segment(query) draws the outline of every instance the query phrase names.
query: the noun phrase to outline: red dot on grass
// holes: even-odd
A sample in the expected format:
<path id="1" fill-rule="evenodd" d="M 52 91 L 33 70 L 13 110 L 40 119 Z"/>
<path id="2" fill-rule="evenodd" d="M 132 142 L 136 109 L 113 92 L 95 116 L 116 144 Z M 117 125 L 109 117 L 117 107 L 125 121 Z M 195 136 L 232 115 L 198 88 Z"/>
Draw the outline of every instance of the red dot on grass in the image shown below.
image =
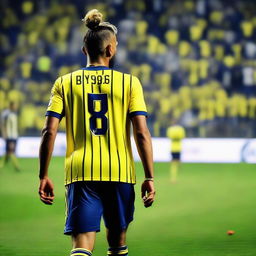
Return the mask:
<path id="1" fill-rule="evenodd" d="M 227 233 L 227 235 L 234 235 L 235 233 L 235 231 L 233 230 L 228 230 Z"/>

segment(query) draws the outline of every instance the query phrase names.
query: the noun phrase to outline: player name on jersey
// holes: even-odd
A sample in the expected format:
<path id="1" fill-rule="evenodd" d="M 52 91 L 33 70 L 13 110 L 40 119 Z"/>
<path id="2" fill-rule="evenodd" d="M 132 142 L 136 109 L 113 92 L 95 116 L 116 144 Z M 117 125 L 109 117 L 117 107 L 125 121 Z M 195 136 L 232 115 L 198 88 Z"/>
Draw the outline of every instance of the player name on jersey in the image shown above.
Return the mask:
<path id="1" fill-rule="evenodd" d="M 110 75 L 106 74 L 107 75 L 101 75 L 87 74 L 89 75 L 84 75 L 84 77 L 83 76 L 81 75 L 76 75 L 75 79 L 76 81 L 76 85 L 82 85 L 82 82 L 84 81 L 85 84 L 90 85 L 94 85 L 99 84 L 97 85 L 106 84 L 110 84 Z"/>

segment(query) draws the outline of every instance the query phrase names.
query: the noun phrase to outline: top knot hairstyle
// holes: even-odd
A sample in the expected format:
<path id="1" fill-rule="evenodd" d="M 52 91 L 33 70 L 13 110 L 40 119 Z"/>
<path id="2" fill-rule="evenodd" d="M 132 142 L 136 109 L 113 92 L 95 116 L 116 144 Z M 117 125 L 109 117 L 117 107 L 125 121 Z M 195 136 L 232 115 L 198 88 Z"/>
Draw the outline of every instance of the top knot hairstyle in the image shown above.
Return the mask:
<path id="1" fill-rule="evenodd" d="M 111 37 L 112 36 L 117 34 L 117 28 L 112 24 L 108 22 L 103 22 L 103 15 L 97 9 L 93 9 L 88 12 L 82 20 L 85 24 L 88 29 L 88 30 L 83 40 L 84 44 L 84 46 L 92 60 L 96 60 L 99 56 L 104 54 L 104 48 L 105 42 L 107 42 Z"/>
<path id="2" fill-rule="evenodd" d="M 96 9 L 92 9 L 94 10 L 89 11 L 86 15 L 82 20 L 89 29 L 93 30 L 97 29 L 97 28 L 102 21 L 102 19 L 103 15 Z"/>

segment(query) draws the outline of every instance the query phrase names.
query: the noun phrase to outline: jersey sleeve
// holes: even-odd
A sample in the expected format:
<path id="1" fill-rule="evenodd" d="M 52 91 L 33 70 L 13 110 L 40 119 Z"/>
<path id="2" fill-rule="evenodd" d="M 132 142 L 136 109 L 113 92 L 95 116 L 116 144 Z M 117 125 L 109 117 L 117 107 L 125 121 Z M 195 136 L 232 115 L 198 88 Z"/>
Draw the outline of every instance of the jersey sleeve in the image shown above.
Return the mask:
<path id="1" fill-rule="evenodd" d="M 64 110 L 63 97 L 61 85 L 61 78 L 58 78 L 55 82 L 53 86 L 51 91 L 51 95 L 48 107 L 47 109 L 46 116 L 51 116 L 60 119 L 64 116 Z"/>
<path id="2" fill-rule="evenodd" d="M 147 112 L 146 105 L 144 99 L 143 91 L 142 86 L 138 78 L 132 75 L 131 80 L 132 78 L 131 85 L 130 99 L 129 106 L 129 117 L 132 117 L 138 115 L 142 115 L 147 116 Z"/>

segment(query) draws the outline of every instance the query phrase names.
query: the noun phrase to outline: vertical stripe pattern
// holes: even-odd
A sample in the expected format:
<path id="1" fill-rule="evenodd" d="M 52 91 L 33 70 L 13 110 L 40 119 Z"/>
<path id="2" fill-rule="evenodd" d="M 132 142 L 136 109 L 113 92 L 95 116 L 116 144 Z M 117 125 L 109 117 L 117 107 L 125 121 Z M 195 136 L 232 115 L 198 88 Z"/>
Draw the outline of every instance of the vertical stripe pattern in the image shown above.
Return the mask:
<path id="1" fill-rule="evenodd" d="M 84 135 L 83 137 L 84 141 L 83 140 L 84 149 L 83 147 L 84 152 L 83 152 L 82 169 L 82 179 L 84 182 L 85 170 L 85 163 L 86 147 L 86 119 L 85 102 L 85 92 L 84 75 L 84 69 L 82 72 L 82 88 L 83 92 L 82 90 L 83 107 L 83 127 L 84 127 L 83 131 Z"/>
<path id="2" fill-rule="evenodd" d="M 128 158 L 127 160 L 128 156 L 127 148 L 126 135 L 126 127 L 124 127 L 123 132 L 123 142 L 125 150 L 125 165 L 126 171 L 125 169 L 126 177 L 126 182 L 128 182 Z M 125 99 L 125 76 L 123 72 L 122 89 L 122 111 L 124 118 L 127 118 L 127 111 L 126 111 L 124 103 L 126 102 L 126 106 L 127 104 L 127 99 Z M 126 126 L 126 122 L 124 125 Z"/>
<path id="3" fill-rule="evenodd" d="M 71 104 L 70 109 L 70 114 L 71 130 L 74 146 L 76 149 L 75 145 L 74 132 L 73 113 L 73 87 L 72 76 L 72 72 L 70 75 L 70 100 Z M 73 156 L 74 152 L 73 151 L 71 158 L 70 176 L 70 178 L 71 182 L 73 179 Z"/>
<path id="4" fill-rule="evenodd" d="M 111 153 L 111 143 L 110 139 L 111 135 L 111 124 L 109 121 L 108 137 L 108 144 L 109 160 L 109 180 L 112 181 L 112 174 L 111 167 L 112 169 L 111 160 L 112 162 Z M 111 106 L 113 109 L 113 70 L 111 70 L 111 75 L 110 92 Z M 109 116 L 110 118 L 110 114 L 109 112 Z"/>
<path id="5" fill-rule="evenodd" d="M 65 94 L 66 96 L 63 82 L 63 78 L 61 76 L 61 83 L 62 89 L 62 93 L 63 107 L 63 111 L 62 111 L 65 116 L 66 114 L 66 110 L 65 112 L 66 107 L 66 103 Z M 67 182 L 67 175 L 65 175 L 65 185 Z"/>
<path id="6" fill-rule="evenodd" d="M 93 146 L 94 142 L 92 133 L 90 133 L 91 143 L 91 178 L 92 182 L 94 180 L 93 175 L 93 167 L 94 169 L 93 165 L 94 161 L 93 163 L 94 153 L 94 148 L 93 150 L 94 144 Z M 91 84 L 91 92 L 94 93 L 93 84 Z"/>
<path id="7" fill-rule="evenodd" d="M 146 113 L 143 95 L 139 89 L 139 80 L 130 75 L 108 69 L 99 69 L 79 70 L 64 76 L 57 80 L 54 86 L 58 86 L 57 90 L 53 90 L 53 93 L 59 92 L 59 95 L 53 95 L 53 104 L 49 106 L 47 110 L 61 114 L 58 111 L 62 110 L 62 114 L 66 116 L 67 150 L 67 155 L 65 163 L 65 185 L 77 181 L 111 181 L 135 183 L 135 176 L 130 137 L 130 119 L 127 114 L 132 113 L 131 108 L 135 111 Z M 61 104 L 56 103 L 62 100 L 63 108 Z M 135 98 L 136 102 L 131 103 Z"/>
<path id="8" fill-rule="evenodd" d="M 129 83 L 130 87 L 129 85 L 130 91 L 130 98 L 131 100 L 132 90 L 132 75 L 130 75 L 130 85 Z M 130 181 L 132 184 L 132 164 L 130 164 Z"/>

